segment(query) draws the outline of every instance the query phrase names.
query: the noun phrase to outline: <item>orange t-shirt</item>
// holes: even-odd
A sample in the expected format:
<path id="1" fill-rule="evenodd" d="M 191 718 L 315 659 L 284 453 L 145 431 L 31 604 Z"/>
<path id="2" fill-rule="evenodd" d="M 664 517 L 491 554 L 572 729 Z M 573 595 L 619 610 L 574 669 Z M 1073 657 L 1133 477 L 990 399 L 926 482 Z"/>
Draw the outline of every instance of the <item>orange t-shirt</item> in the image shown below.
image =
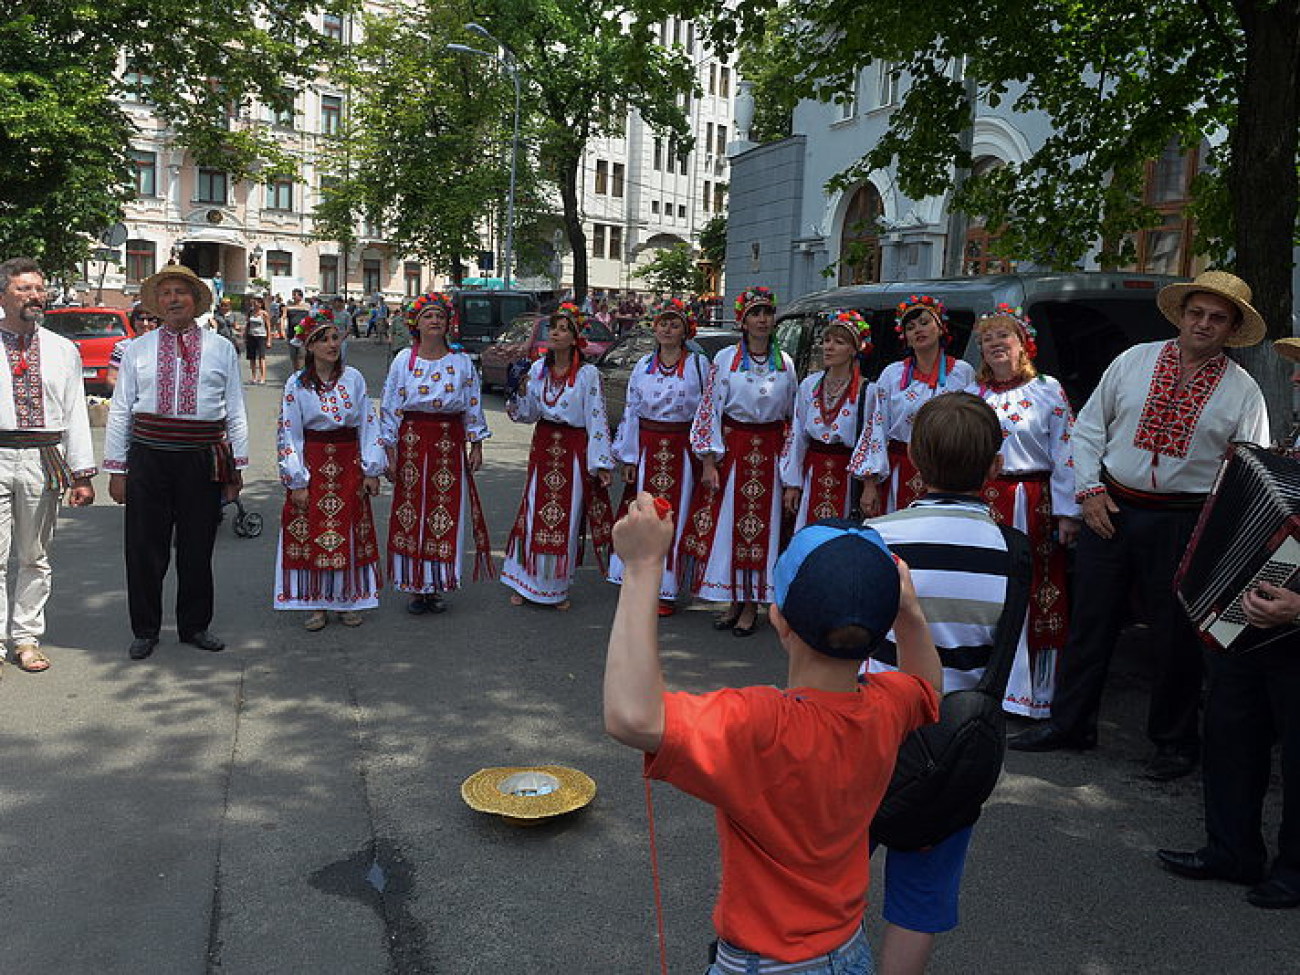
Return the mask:
<path id="1" fill-rule="evenodd" d="M 665 693 L 665 733 L 658 753 L 646 756 L 645 773 L 716 806 L 723 880 L 713 917 L 718 936 L 736 946 L 782 962 L 802 961 L 829 952 L 851 938 L 862 921 L 869 881 L 869 825 L 892 775 L 900 742 L 913 730 L 938 718 L 938 696 L 929 684 L 908 674 L 875 674 L 854 693 L 766 687 L 721 690 L 707 694 Z"/>

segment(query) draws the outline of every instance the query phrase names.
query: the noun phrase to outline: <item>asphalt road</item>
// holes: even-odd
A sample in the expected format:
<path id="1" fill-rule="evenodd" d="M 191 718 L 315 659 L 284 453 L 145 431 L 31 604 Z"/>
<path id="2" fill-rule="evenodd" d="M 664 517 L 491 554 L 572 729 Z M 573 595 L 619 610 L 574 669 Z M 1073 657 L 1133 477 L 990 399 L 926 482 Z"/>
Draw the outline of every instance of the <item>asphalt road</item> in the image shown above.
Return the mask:
<path id="1" fill-rule="evenodd" d="M 602 654 L 616 592 L 588 565 L 579 571 L 570 613 L 510 606 L 499 582 L 469 584 L 441 617 L 411 618 L 395 593 L 354 632 L 336 625 L 309 635 L 298 614 L 273 612 L 269 594 L 281 493 L 272 468 L 277 389 L 246 387 L 255 439 L 244 502 L 267 519 L 262 537 L 242 540 L 223 525 L 215 558 L 219 589 L 215 629 L 230 645 L 214 655 L 177 643 L 171 629 L 148 662 L 129 661 L 119 509 L 109 502 L 103 477 L 95 507 L 63 512 L 54 549 L 55 587 L 46 642 L 54 667 L 38 677 L 7 666 L 0 687 L 0 972 L 33 975 L 80 973 L 344 973 L 650 972 L 659 970 L 646 812 L 639 757 L 603 737 L 599 718 Z M 1088 755 L 1010 755 L 1002 782 L 977 829 L 965 882 L 963 926 L 940 939 L 934 973 L 1300 972 L 1300 912 L 1267 913 L 1246 905 L 1240 887 L 1178 880 L 1157 869 L 1154 848 L 1200 843 L 1199 779 L 1158 786 L 1141 780 L 1144 677 L 1140 630 L 1118 657 L 1104 716 L 1102 748 Z M 716 878 L 712 814 L 700 804 L 658 785 L 654 799 L 670 972 L 702 973 Z M 588 810 L 552 824 L 521 830 L 466 808 L 459 783 L 480 767 L 535 763 L 573 764 L 596 779 L 600 792 Z M 687 689 L 783 680 L 782 655 L 769 627 L 747 642 L 711 631 L 706 607 L 678 614 L 661 627 L 670 684 Z M 489 397 L 490 441 L 480 485 L 498 555 L 519 498 L 530 430 L 508 423 L 497 397 Z M 364 343 L 349 353 L 377 394 L 388 356 Z M 283 381 L 286 366 L 276 348 L 270 375 Z M 873 899 L 871 933 L 879 938 L 879 910 Z"/>

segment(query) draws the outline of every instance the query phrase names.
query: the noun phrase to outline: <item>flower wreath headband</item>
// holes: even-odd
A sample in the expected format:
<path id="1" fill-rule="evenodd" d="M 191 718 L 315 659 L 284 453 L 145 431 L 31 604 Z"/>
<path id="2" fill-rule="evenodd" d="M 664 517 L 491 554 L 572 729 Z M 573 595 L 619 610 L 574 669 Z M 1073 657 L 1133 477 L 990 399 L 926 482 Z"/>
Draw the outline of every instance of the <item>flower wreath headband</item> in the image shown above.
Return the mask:
<path id="1" fill-rule="evenodd" d="M 586 316 L 577 304 L 570 302 L 562 302 L 548 317 L 548 324 L 553 328 L 557 319 L 567 318 L 576 341 L 576 347 L 580 350 L 585 349 L 588 343 L 582 332 L 586 325 Z"/>
<path id="2" fill-rule="evenodd" d="M 860 356 L 869 356 L 873 349 L 872 335 L 870 323 L 865 320 L 859 312 L 852 310 L 842 309 L 827 313 L 827 328 L 836 327 L 848 332 Z"/>
<path id="3" fill-rule="evenodd" d="M 905 332 L 904 321 L 915 309 L 925 309 L 934 314 L 939 323 L 942 336 L 945 340 L 949 336 L 948 315 L 946 308 L 940 300 L 928 295 L 911 295 L 907 300 L 899 303 L 896 308 L 895 331 L 899 338 L 905 341 Z"/>
<path id="4" fill-rule="evenodd" d="M 755 286 L 741 292 L 736 299 L 734 307 L 737 326 L 742 325 L 746 314 L 754 307 L 766 305 L 775 309 L 776 303 L 776 297 L 772 289 L 762 286 Z"/>
<path id="5" fill-rule="evenodd" d="M 335 326 L 335 319 L 332 309 L 322 307 L 313 314 L 306 315 L 297 325 L 295 331 L 295 337 L 301 341 L 304 347 L 310 344 L 318 333 L 329 327 Z"/>
<path id="6" fill-rule="evenodd" d="M 695 336 L 698 328 L 698 323 L 689 306 L 686 302 L 679 298 L 672 297 L 663 300 L 655 305 L 651 310 L 651 319 L 652 323 L 665 316 L 675 315 L 683 321 L 685 328 L 685 338 L 689 339 Z"/>
<path id="7" fill-rule="evenodd" d="M 1035 359 L 1038 351 L 1036 341 L 1037 331 L 1032 325 L 1029 317 L 1025 315 L 1020 307 L 1014 307 L 1006 303 L 998 303 L 994 311 L 983 316 L 976 322 L 975 329 L 978 334 L 984 325 L 1000 319 L 1010 320 L 1017 328 L 1025 353 L 1030 360 Z"/>
<path id="8" fill-rule="evenodd" d="M 451 296 L 445 293 L 437 292 L 430 292 L 420 296 L 411 303 L 406 312 L 407 327 L 413 337 L 418 336 L 418 329 L 417 322 L 422 312 L 431 306 L 442 307 L 447 320 L 447 330 L 449 336 L 457 335 L 459 331 L 459 319 L 455 304 Z"/>

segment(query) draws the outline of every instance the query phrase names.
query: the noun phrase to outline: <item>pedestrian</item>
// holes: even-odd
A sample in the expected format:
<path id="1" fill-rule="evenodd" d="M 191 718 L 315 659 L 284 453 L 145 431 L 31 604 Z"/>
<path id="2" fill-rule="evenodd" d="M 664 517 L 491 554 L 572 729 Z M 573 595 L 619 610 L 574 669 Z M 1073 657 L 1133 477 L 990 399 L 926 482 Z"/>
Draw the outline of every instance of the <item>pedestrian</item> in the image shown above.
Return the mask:
<path id="1" fill-rule="evenodd" d="M 62 498 L 75 507 L 93 504 L 95 470 L 89 419 L 82 379 L 82 360 L 74 343 L 41 325 L 48 299 L 44 274 L 35 260 L 19 257 L 0 262 L 0 335 L 6 355 L 6 369 L 0 369 L 0 619 L 4 627 L 4 653 L 0 653 L 0 666 L 6 657 L 22 670 L 33 674 L 47 670 L 51 663 L 40 645 L 45 631 L 45 609 L 53 586 L 49 550 Z M 14 563 L 12 580 L 8 572 L 11 555 Z"/>
<path id="2" fill-rule="evenodd" d="M 298 328 L 302 321 L 312 311 L 312 306 L 307 303 L 302 289 L 296 288 L 291 291 L 291 301 L 283 308 L 283 323 L 292 370 L 298 371 L 300 364 L 300 344 L 296 337 Z"/>
<path id="3" fill-rule="evenodd" d="M 829 313 L 821 337 L 823 370 L 808 376 L 800 385 L 795 402 L 794 418 L 787 436 L 781 463 L 784 502 L 787 513 L 794 517 L 794 531 L 821 519 L 851 517 L 857 510 L 848 463 L 866 422 L 867 405 L 874 395 L 874 385 L 862 377 L 861 363 L 872 353 L 871 326 L 854 310 L 837 310 Z"/>
<path id="4" fill-rule="evenodd" d="M 213 317 L 213 325 L 216 332 L 237 347 L 235 325 L 235 317 L 230 298 L 221 298 Z"/>
<path id="5" fill-rule="evenodd" d="M 356 337 L 355 319 L 347 303 L 340 297 L 336 297 L 327 306 L 331 312 L 335 323 L 344 337 Z"/>
<path id="6" fill-rule="evenodd" d="M 947 694 L 977 686 L 991 658 L 997 625 L 1008 591 L 1010 563 L 1007 542 L 980 494 L 985 482 L 999 474 L 1002 431 L 994 411 L 976 395 L 960 392 L 930 398 L 915 414 L 908 447 L 911 465 L 921 478 L 922 494 L 905 509 L 869 521 L 893 552 L 908 563 L 922 611 L 943 666 L 942 691 Z M 881 950 L 881 975 L 923 975 L 937 935 L 958 927 L 960 885 L 974 826 L 967 826 L 923 850 L 886 849 L 883 915 L 886 925 Z M 869 667 L 872 678 L 897 667 L 901 658 L 894 638 L 873 652 Z"/>
<path id="7" fill-rule="evenodd" d="M 873 530 L 848 522 L 822 522 L 801 530 L 775 565 L 772 622 L 788 659 L 787 690 L 766 686 L 723 689 L 705 694 L 666 691 L 659 655 L 655 602 L 665 557 L 675 537 L 672 521 L 660 519 L 652 496 L 644 492 L 615 530 L 615 546 L 627 569 L 609 637 L 604 684 L 604 728 L 617 741 L 645 753 L 644 775 L 667 783 L 715 807 L 722 880 L 712 919 L 719 938 L 709 975 L 787 971 L 818 975 L 868 975 L 875 970 L 863 925 L 869 885 L 869 826 L 892 775 L 899 745 L 910 732 L 937 719 L 941 669 L 905 565 L 898 564 Z M 858 669 L 893 624 L 903 673 L 858 678 Z"/>
<path id="8" fill-rule="evenodd" d="M 691 430 L 692 450 L 702 461 L 701 481 L 693 496 L 681 545 L 682 572 L 688 574 L 692 593 L 706 601 L 728 603 L 728 609 L 713 621 L 716 630 L 731 630 L 734 636 L 749 637 L 757 630 L 759 604 L 772 602 L 772 571 L 779 549 L 782 502 L 779 463 L 799 381 L 792 361 L 775 340 L 775 296 L 767 287 L 752 287 L 738 296 L 734 310 L 741 337 L 736 345 L 717 352 Z"/>
<path id="9" fill-rule="evenodd" d="M 540 604 L 569 609 L 569 591 L 580 553 L 579 541 L 585 525 L 603 573 L 613 517 L 608 494 L 614 463 L 599 373 L 582 359 L 584 315 L 575 304 L 565 302 L 550 315 L 547 355 L 532 364 L 506 408 L 512 421 L 535 424 L 523 497 L 508 539 L 501 581 L 512 590 L 511 605 Z"/>
<path id="10" fill-rule="evenodd" d="M 1084 750 L 1096 747 L 1098 716 L 1109 664 L 1132 586 L 1140 588 L 1149 629 L 1146 639 L 1155 672 L 1147 720 L 1147 736 L 1156 748 L 1143 773 L 1155 782 L 1176 779 L 1193 771 L 1199 754 L 1198 716 L 1203 674 L 1200 646 L 1193 627 L 1174 595 L 1172 582 L 1229 442 L 1267 443 L 1268 425 L 1265 401 L 1253 377 L 1224 354 L 1224 348 L 1254 346 L 1265 336 L 1265 323 L 1250 304 L 1251 290 L 1243 280 L 1225 271 L 1207 271 L 1190 283 L 1166 286 L 1158 295 L 1159 310 L 1179 329 L 1176 339 L 1133 346 L 1110 365 L 1079 415 L 1073 434 L 1076 492 L 1084 521 L 1076 554 L 1076 578 L 1088 581 L 1075 589 L 1069 637 L 1061 658 L 1050 720 L 1009 739 L 1009 747 L 1023 751 Z"/>
<path id="11" fill-rule="evenodd" d="M 283 297 L 275 293 L 267 305 L 271 323 L 271 333 L 274 337 L 284 339 L 283 324 L 284 304 Z"/>
<path id="12" fill-rule="evenodd" d="M 358 610 L 376 608 L 382 583 L 377 540 L 370 499 L 379 493 L 379 479 L 387 469 L 387 456 L 378 441 L 379 421 L 367 395 L 365 379 L 359 371 L 341 362 L 342 335 L 326 313 L 302 321 L 306 366 L 285 383 L 278 428 L 279 474 L 286 491 L 277 556 L 275 610 L 309 610 L 303 626 L 313 632 L 324 628 L 332 611 L 343 625 L 353 627 L 363 622 Z"/>
<path id="13" fill-rule="evenodd" d="M 273 330 L 268 313 L 264 307 L 262 298 L 251 296 L 248 300 L 248 310 L 246 314 L 245 339 L 246 355 L 250 370 L 250 380 L 253 385 L 261 385 L 266 383 L 266 356 L 273 342 L 272 335 Z"/>
<path id="14" fill-rule="evenodd" d="M 134 638 L 128 651 L 131 659 L 146 659 L 156 648 L 162 623 L 162 589 L 174 545 L 177 571 L 176 621 L 180 641 L 210 651 L 224 650 L 224 642 L 209 631 L 215 605 L 211 559 L 223 501 L 234 501 L 242 486 L 242 469 L 248 465 L 248 433 L 237 352 L 225 339 L 197 327 L 196 317 L 212 305 L 212 293 L 205 283 L 184 265 L 170 265 L 141 283 L 141 303 L 160 317 L 164 326 L 133 340 L 124 354 L 106 428 L 104 469 L 110 473 L 109 494 L 116 503 L 125 505 L 125 554 L 129 611 Z"/>
<path id="15" fill-rule="evenodd" d="M 612 447 L 615 459 L 621 464 L 625 494 L 619 511 L 624 511 L 640 491 L 647 491 L 671 504 L 674 511 L 687 511 L 699 475 L 700 463 L 690 451 L 690 426 L 701 399 L 710 364 L 706 356 L 690 351 L 684 344 L 696 334 L 696 322 L 683 302 L 670 298 L 653 315 L 655 351 L 639 359 L 628 380 L 625 409 Z M 670 551 L 660 588 L 660 615 L 672 615 L 678 590 L 676 550 Z M 621 584 L 622 564 L 616 554 L 610 560 L 609 581 Z M 686 521 L 678 519 L 678 542 Z"/>
<path id="16" fill-rule="evenodd" d="M 442 595 L 460 588 L 463 559 L 468 550 L 467 529 L 473 544 L 475 579 L 492 574 L 491 546 L 474 475 L 483 464 L 483 441 L 491 436 L 483 411 L 480 378 L 470 357 L 450 348 L 459 327 L 454 300 L 447 294 L 431 292 L 414 301 L 406 321 L 412 337 L 411 350 L 399 353 L 391 363 L 382 393 L 380 443 L 386 451 L 388 478 L 395 486 L 388 533 L 388 570 L 394 588 L 411 596 L 407 609 L 413 615 L 442 613 L 446 608 Z"/>
<path id="17" fill-rule="evenodd" d="M 863 485 L 859 510 L 868 517 L 906 508 L 922 489 L 922 483 L 910 461 L 906 449 L 917 410 L 933 396 L 967 389 L 975 377 L 971 365 L 947 353 L 950 334 L 944 303 L 928 295 L 914 295 L 898 305 L 895 330 L 905 347 L 903 360 L 887 365 L 877 380 L 871 413 L 849 467 Z"/>
<path id="18" fill-rule="evenodd" d="M 1215 879 L 1252 885 L 1246 894 L 1247 902 L 1259 908 L 1286 909 L 1300 908 L 1300 631 L 1295 631 L 1245 653 L 1207 653 L 1208 690 L 1205 703 L 1202 781 L 1206 843 L 1196 851 L 1159 849 L 1158 859 L 1168 871 L 1193 879 Z M 1241 607 L 1250 625 L 1267 631 L 1293 624 L 1300 615 L 1300 594 L 1263 580 L 1242 598 Z M 1271 783 L 1275 743 L 1280 749 L 1281 812 L 1277 838 L 1277 855 L 1270 866 L 1263 830 L 1263 805 Z M 1274 342 L 1276 352 L 1293 363 L 1292 385 L 1300 387 L 1300 339 L 1288 337 Z M 1282 445 L 1293 458 L 1300 449 L 1300 439 Z"/>
<path id="19" fill-rule="evenodd" d="M 106 384 L 111 391 L 116 385 L 123 355 L 127 347 L 133 339 L 158 327 L 161 323 L 158 317 L 138 303 L 130 311 L 131 330 L 132 334 L 117 341 L 110 352 L 108 366 L 106 372 Z"/>
<path id="20" fill-rule="evenodd" d="M 970 391 L 990 403 L 1003 429 L 1001 472 L 985 485 L 983 496 L 999 521 L 1024 531 L 1030 540 L 1032 555 L 1032 593 L 1026 631 L 1027 643 L 1017 649 L 1003 706 L 1010 713 L 1037 719 L 1049 718 L 1059 655 L 1067 637 L 1069 614 L 1066 550 L 1076 540 L 1079 530 L 1079 508 L 1074 496 L 1075 484 L 1071 433 L 1075 419 L 1063 387 L 1056 379 L 1038 373 L 1033 361 L 1037 353 L 1036 334 L 1027 316 L 1005 304 L 977 321 L 974 331 L 981 353 L 981 363 Z"/>

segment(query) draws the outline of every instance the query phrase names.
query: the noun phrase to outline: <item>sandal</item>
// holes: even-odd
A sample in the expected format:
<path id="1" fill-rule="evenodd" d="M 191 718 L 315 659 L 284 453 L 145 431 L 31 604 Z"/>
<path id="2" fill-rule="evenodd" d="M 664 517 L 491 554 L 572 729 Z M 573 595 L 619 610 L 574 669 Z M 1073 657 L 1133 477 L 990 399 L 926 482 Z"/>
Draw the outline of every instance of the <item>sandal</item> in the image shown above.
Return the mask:
<path id="1" fill-rule="evenodd" d="M 315 632 L 324 628 L 328 622 L 328 617 L 325 611 L 321 610 L 317 610 L 312 612 L 305 621 L 303 625 L 305 629 L 311 632 Z"/>
<path id="2" fill-rule="evenodd" d="M 343 625 L 349 627 L 355 627 L 361 625 L 362 621 L 362 617 L 354 611 L 343 611 L 338 613 L 338 621 Z"/>
<path id="3" fill-rule="evenodd" d="M 17 647 L 14 652 L 15 664 L 22 670 L 28 673 L 39 673 L 48 670 L 50 666 L 50 660 L 34 645 L 28 644 Z"/>

